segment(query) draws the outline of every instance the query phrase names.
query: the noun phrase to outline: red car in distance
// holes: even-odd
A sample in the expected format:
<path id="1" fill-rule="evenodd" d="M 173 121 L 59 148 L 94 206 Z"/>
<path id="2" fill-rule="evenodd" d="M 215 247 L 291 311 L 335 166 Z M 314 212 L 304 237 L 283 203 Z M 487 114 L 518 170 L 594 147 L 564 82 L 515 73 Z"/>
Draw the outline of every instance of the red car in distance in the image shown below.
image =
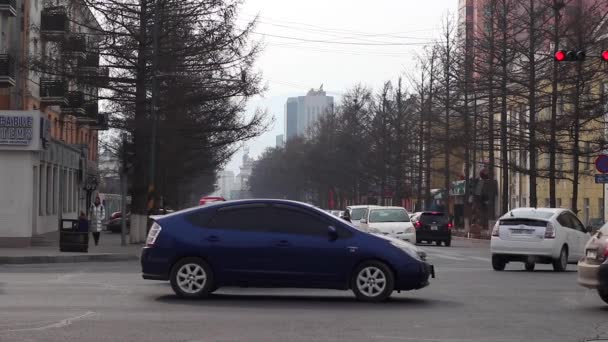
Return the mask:
<path id="1" fill-rule="evenodd" d="M 220 202 L 227 201 L 222 197 L 202 197 L 199 201 L 199 205 L 202 206 L 211 203 L 216 202 Z"/>

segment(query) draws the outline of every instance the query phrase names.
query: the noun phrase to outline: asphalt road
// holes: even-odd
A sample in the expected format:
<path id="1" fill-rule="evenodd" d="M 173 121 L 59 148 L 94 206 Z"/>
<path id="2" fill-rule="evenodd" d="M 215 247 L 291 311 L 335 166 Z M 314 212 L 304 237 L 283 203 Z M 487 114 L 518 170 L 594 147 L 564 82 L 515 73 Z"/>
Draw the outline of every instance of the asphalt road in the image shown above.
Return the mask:
<path id="1" fill-rule="evenodd" d="M 569 265 L 570 273 L 553 273 L 549 266 L 539 265 L 534 273 L 523 272 L 523 264 L 510 264 L 505 272 L 491 271 L 488 245 L 455 240 L 451 248 L 429 246 L 425 248 L 436 267 L 438 277 L 426 289 L 394 295 L 389 302 L 378 304 L 358 303 L 350 292 L 311 290 L 280 290 L 224 289 L 206 301 L 191 301 L 176 299 L 167 283 L 141 280 L 138 262 L 6 266 L 0 266 L 0 341 L 265 341 L 418 341 L 461 342 L 577 341 L 608 336 L 608 309 L 594 292 L 577 287 L 575 265 Z"/>

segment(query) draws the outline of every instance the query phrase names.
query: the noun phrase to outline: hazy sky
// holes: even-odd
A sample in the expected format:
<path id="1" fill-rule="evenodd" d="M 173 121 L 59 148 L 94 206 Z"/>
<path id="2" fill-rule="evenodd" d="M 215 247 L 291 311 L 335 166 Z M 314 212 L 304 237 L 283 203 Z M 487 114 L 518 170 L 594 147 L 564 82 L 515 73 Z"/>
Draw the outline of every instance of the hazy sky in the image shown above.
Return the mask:
<path id="1" fill-rule="evenodd" d="M 269 90 L 263 96 L 250 102 L 250 110 L 260 107 L 268 109 L 275 119 L 273 127 L 264 135 L 247 143 L 250 150 L 250 156 L 257 157 L 269 146 L 274 146 L 276 135 L 283 134 L 284 116 L 283 106 L 288 96 L 303 96 L 311 87 L 318 88 L 322 83 L 329 96 L 335 96 L 337 105 L 344 91 L 359 83 L 378 89 L 386 80 L 395 80 L 406 71 L 414 68 L 414 54 L 438 36 L 442 18 L 449 12 L 455 13 L 459 0 L 377 0 L 371 1 L 348 0 L 245 0 L 238 22 L 244 25 L 259 14 L 259 22 L 253 38 L 264 41 L 265 49 L 256 65 L 263 74 Z M 237 172 L 243 153 L 238 153 L 226 168 Z"/>

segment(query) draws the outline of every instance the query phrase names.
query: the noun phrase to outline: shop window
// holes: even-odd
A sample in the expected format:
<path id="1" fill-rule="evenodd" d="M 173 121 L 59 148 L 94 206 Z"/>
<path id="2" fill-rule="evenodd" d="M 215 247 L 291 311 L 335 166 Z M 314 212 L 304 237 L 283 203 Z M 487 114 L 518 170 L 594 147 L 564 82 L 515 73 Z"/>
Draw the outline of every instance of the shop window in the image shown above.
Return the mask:
<path id="1" fill-rule="evenodd" d="M 46 169 L 44 165 L 40 165 L 38 169 L 39 170 L 38 175 L 39 179 L 38 184 L 38 215 L 41 216 L 45 215 L 45 199 L 46 179 Z"/>

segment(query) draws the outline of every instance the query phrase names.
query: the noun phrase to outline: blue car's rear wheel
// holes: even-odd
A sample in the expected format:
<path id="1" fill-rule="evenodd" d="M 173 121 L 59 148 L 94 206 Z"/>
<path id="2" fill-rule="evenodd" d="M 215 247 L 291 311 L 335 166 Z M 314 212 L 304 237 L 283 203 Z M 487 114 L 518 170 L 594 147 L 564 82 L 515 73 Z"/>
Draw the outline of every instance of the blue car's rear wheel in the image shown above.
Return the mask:
<path id="1" fill-rule="evenodd" d="M 208 296 L 215 288 L 214 279 L 212 271 L 208 264 L 203 260 L 199 258 L 184 258 L 177 262 L 172 269 L 170 280 L 172 288 L 178 296 L 186 298 L 200 298 Z"/>
<path id="2" fill-rule="evenodd" d="M 377 302 L 386 300 L 392 293 L 394 289 L 394 275 L 390 268 L 384 263 L 377 261 L 367 261 L 358 266 L 354 272 L 351 287 L 357 299 L 370 302 Z"/>

